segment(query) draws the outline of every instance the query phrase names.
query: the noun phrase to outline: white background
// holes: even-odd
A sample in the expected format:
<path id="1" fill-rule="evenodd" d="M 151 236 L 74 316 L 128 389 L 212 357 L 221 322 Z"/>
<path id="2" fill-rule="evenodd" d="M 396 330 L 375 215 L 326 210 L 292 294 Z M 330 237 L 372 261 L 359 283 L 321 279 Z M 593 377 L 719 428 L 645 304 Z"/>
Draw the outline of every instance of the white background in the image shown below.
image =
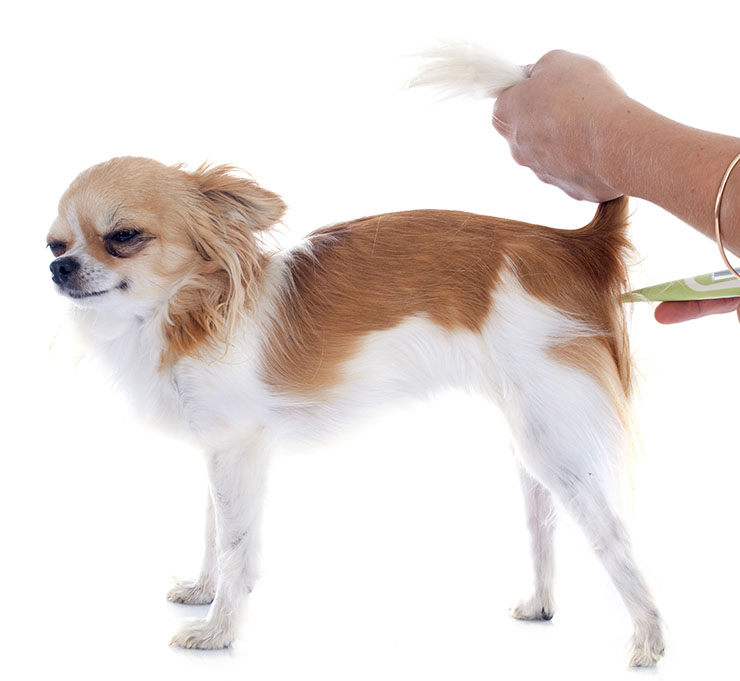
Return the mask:
<path id="1" fill-rule="evenodd" d="M 325 223 L 389 210 L 432 207 L 461 209 L 569 228 L 587 223 L 595 206 L 574 202 L 513 163 L 505 143 L 489 128 L 490 103 L 444 102 L 399 87 L 411 71 L 407 54 L 451 36 L 481 43 L 520 63 L 530 62 L 559 46 L 591 55 L 605 63 L 628 93 L 666 115 L 699 127 L 740 135 L 736 23 L 729 3 L 473 2 L 151 2 L 16 3 L 4 12 L 2 29 L 2 133 L 3 449 L 0 497 L 3 538 L 0 674 L 5 678 L 162 679 L 624 679 L 629 625 L 624 607 L 576 527 L 564 517 L 557 536 L 559 610 L 550 624 L 514 622 L 507 611 L 529 592 L 531 571 L 520 496 L 502 419 L 490 406 L 458 393 L 399 406 L 314 448 L 280 452 L 275 460 L 266 510 L 263 577 L 251 599 L 244 628 L 231 651 L 207 653 L 171 649 L 166 645 L 181 618 L 206 612 L 165 602 L 171 575 L 194 576 L 199 566 L 205 478 L 200 454 L 141 426 L 91 359 L 82 357 L 65 320 L 65 303 L 51 290 L 44 239 L 60 195 L 79 170 L 115 155 L 147 155 L 168 163 L 229 162 L 243 167 L 290 204 L 281 238 L 286 243 Z M 727 316 L 660 328 L 647 305 L 634 306 L 633 344 L 641 375 L 637 412 L 644 444 L 631 515 L 636 547 L 669 627 L 667 656 L 658 670 L 639 673 L 657 679 L 730 678 L 736 673 L 740 602 L 738 579 L 737 319 Z M 632 235 L 641 257 L 632 274 L 635 287 L 722 267 L 713 244 L 652 205 L 635 201 Z"/>

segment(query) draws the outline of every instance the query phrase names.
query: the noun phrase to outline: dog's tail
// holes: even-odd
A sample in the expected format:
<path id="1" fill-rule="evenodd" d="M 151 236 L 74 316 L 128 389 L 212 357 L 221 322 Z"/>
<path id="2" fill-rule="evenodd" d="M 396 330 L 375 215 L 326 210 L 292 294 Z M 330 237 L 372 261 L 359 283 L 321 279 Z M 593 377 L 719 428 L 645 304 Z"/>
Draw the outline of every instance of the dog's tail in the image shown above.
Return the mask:
<path id="1" fill-rule="evenodd" d="M 438 92 L 445 98 L 464 96 L 479 98 L 496 98 L 506 89 L 525 79 L 526 75 L 524 68 L 510 63 L 486 49 L 466 43 L 448 43 L 439 47 L 424 51 L 418 55 L 424 62 L 413 78 L 409 82 L 409 87 L 428 87 Z"/>

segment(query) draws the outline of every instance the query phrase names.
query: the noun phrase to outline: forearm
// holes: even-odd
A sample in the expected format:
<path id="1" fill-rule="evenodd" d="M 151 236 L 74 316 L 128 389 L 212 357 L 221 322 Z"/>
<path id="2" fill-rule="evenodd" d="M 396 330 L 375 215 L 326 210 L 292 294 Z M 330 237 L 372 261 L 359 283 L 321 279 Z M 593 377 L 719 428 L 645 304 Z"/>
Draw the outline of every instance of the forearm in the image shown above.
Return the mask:
<path id="1" fill-rule="evenodd" d="M 626 97 L 617 103 L 606 119 L 594 126 L 599 151 L 596 155 L 602 177 L 619 194 L 627 194 L 642 198 L 661 206 L 709 237 L 714 239 L 714 206 L 719 183 L 728 165 L 740 151 L 740 139 L 699 130 L 668 119 Z M 728 249 L 740 255 L 740 167 L 730 177 L 724 194 L 721 216 L 723 238 Z"/>

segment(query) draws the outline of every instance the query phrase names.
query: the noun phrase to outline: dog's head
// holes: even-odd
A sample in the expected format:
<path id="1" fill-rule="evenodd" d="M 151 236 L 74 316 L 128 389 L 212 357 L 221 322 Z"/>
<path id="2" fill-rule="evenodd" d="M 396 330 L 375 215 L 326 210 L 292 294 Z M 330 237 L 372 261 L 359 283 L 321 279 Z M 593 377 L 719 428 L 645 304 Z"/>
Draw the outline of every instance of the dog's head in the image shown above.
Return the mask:
<path id="1" fill-rule="evenodd" d="M 159 310 L 165 312 L 165 335 L 171 355 L 191 354 L 205 342 L 225 341 L 236 319 L 251 303 L 264 261 L 254 233 L 272 227 L 281 217 L 286 207 L 280 198 L 226 166 L 206 167 L 190 172 L 145 158 L 123 157 L 92 167 L 77 177 L 60 200 L 59 213 L 46 239 L 55 258 L 50 267 L 57 290 L 80 306 L 97 308 L 102 314 L 145 316 Z"/>

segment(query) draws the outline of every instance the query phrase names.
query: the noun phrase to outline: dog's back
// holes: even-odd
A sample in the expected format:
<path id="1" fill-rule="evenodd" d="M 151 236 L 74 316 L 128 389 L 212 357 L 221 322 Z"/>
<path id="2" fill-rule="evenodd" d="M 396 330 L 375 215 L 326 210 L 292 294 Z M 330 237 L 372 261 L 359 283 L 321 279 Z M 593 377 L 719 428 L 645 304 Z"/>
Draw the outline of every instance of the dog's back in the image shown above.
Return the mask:
<path id="1" fill-rule="evenodd" d="M 497 302 L 517 288 L 571 322 L 569 330 L 548 339 L 555 357 L 584 369 L 611 386 L 615 375 L 620 388 L 613 396 L 620 406 L 630 391 L 630 363 L 621 294 L 626 288 L 626 258 L 630 247 L 625 234 L 627 198 L 600 205 L 593 220 L 580 230 L 561 230 L 504 219 L 455 211 L 421 210 L 377 215 L 321 229 L 310 235 L 305 244 L 287 257 L 286 283 L 280 302 L 282 324 L 277 325 L 267 352 L 267 378 L 278 388 L 303 392 L 318 392 L 340 380 L 338 374 L 368 335 L 397 327 L 403 320 L 414 317 L 427 319 L 446 330 L 482 333 L 491 325 Z"/>

